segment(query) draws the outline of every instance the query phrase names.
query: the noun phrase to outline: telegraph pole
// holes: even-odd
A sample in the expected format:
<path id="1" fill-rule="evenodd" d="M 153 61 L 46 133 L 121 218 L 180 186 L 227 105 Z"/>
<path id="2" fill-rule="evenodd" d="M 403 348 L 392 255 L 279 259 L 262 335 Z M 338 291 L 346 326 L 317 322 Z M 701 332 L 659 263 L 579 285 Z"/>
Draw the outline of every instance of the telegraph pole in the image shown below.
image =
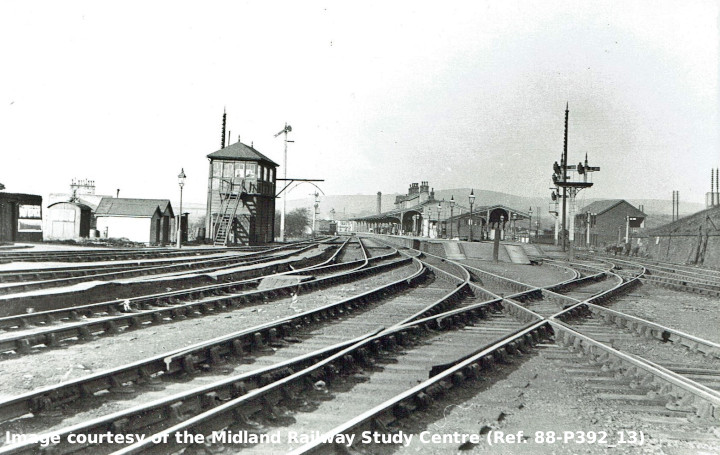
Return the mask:
<path id="1" fill-rule="evenodd" d="M 567 251 L 567 239 L 569 232 L 567 232 L 567 197 L 571 198 L 571 212 L 572 240 L 574 240 L 574 210 L 575 198 L 578 192 L 585 188 L 591 187 L 593 183 L 588 181 L 588 175 L 590 172 L 599 171 L 600 167 L 593 167 L 589 166 L 586 153 L 584 164 L 581 162 L 576 165 L 567 165 L 568 155 L 568 132 L 569 104 L 566 104 L 564 138 L 564 146 L 560 165 L 556 161 L 553 166 L 553 174 L 552 178 L 556 188 L 552 194 L 553 202 L 562 197 L 561 219 L 562 221 L 562 247 L 563 251 Z M 577 171 L 579 175 L 583 175 L 583 181 L 568 181 L 568 170 Z M 572 260 L 573 254 L 573 245 L 571 242 L 570 247 L 570 257 Z M 560 194 L 557 187 L 562 187 L 562 193 Z"/>
<path id="2" fill-rule="evenodd" d="M 287 148 L 289 142 L 295 142 L 287 140 L 287 134 L 292 131 L 292 127 L 286 123 L 284 129 L 277 133 L 274 137 L 278 137 L 280 134 L 284 134 L 284 150 L 283 167 L 283 171 L 284 181 L 288 180 L 287 179 Z M 280 229 L 280 241 L 284 243 L 285 241 L 285 226 L 286 204 L 286 194 L 282 194 L 282 207 Z"/>
<path id="3" fill-rule="evenodd" d="M 567 182 L 567 153 L 568 131 L 569 103 L 566 103 L 564 136 L 564 144 L 563 153 L 561 159 L 561 168 L 562 176 L 561 176 L 563 184 Z M 567 242 L 566 241 L 567 234 L 566 233 L 566 209 L 567 189 L 564 184 L 562 187 L 562 251 L 566 251 Z"/>

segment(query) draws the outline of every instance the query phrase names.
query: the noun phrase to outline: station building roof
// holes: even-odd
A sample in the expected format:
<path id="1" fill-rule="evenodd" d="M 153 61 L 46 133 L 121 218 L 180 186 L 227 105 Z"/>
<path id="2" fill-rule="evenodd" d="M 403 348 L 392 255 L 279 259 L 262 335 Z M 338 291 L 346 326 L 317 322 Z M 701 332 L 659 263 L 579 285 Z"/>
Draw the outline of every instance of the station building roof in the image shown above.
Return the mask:
<path id="1" fill-rule="evenodd" d="M 413 211 L 422 212 L 425 206 L 434 206 L 441 202 L 447 204 L 449 201 L 430 200 L 423 203 L 404 209 L 399 208 L 377 214 L 370 215 L 362 217 L 352 218 L 353 221 L 373 221 L 386 222 L 393 218 L 399 218 L 400 214 Z M 517 214 L 515 219 L 527 219 L 530 215 L 525 212 L 513 209 L 504 205 L 496 204 L 497 205 L 473 207 L 473 218 L 485 218 L 488 211 L 492 212 L 497 209 L 501 209 L 509 213 Z M 453 220 L 461 218 L 469 218 L 470 214 L 468 208 L 455 204 L 455 210 L 460 209 L 464 211 L 460 214 L 445 218 L 441 221 L 452 219 Z"/>
<path id="2" fill-rule="evenodd" d="M 503 210 L 516 215 L 516 220 L 521 219 L 525 219 L 529 218 L 529 213 L 519 210 L 500 204 L 494 204 L 496 205 L 481 206 L 473 207 L 473 217 L 481 217 L 485 218 L 487 215 L 487 211 L 492 212 L 497 209 Z M 452 217 L 452 219 L 465 218 L 469 218 L 470 214 L 468 209 L 468 211 Z"/>
<path id="3" fill-rule="evenodd" d="M 377 214 L 368 215 L 363 217 L 350 218 L 353 221 L 385 221 L 391 218 L 397 218 L 403 213 L 415 211 L 418 212 L 422 212 L 424 207 L 428 205 L 435 205 L 439 202 L 436 200 L 429 200 L 423 203 L 415 205 L 407 208 L 398 208 L 388 211 Z"/>
<path id="4" fill-rule="evenodd" d="M 280 166 L 252 147 L 238 141 L 221 149 L 207 155 L 207 157 L 214 160 L 217 159 L 221 159 L 241 161 L 253 161 L 264 162 L 276 167 Z"/>
<path id="5" fill-rule="evenodd" d="M 116 216 L 139 217 L 153 217 L 155 212 L 159 210 L 161 214 L 168 213 L 172 218 L 174 215 L 169 200 L 163 199 L 140 199 L 103 197 L 95 212 L 95 216 Z"/>

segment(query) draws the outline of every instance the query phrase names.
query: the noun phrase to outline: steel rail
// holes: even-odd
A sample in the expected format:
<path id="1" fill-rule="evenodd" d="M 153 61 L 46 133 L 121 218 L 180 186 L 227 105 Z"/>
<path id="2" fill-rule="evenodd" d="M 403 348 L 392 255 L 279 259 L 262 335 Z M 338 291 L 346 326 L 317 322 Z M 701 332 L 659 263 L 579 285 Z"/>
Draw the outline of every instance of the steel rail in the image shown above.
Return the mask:
<path id="1" fill-rule="evenodd" d="M 588 311 L 609 325 L 614 325 L 632 331 L 641 336 L 655 339 L 662 342 L 670 342 L 676 345 L 683 346 L 692 351 L 701 353 L 706 356 L 720 359 L 720 344 L 694 336 L 678 330 L 634 316 L 588 302 L 584 302 L 584 307 Z M 557 316 L 556 319 L 562 319 Z"/>
<path id="2" fill-rule="evenodd" d="M 460 320 L 467 321 L 468 316 L 472 317 L 475 313 L 474 312 L 480 311 L 481 316 L 485 307 L 506 305 L 511 308 L 510 312 L 512 315 L 514 309 L 515 314 L 524 316 L 524 321 L 528 318 L 533 318 L 532 313 L 521 307 L 511 302 L 505 301 L 501 298 L 489 302 L 485 302 L 449 312 L 450 313 L 443 313 L 437 317 L 436 323 L 438 329 L 442 329 L 446 327 L 452 327 L 447 325 L 445 321 L 452 321 L 452 326 L 457 326 Z M 423 324 L 429 324 L 432 316 L 416 322 L 418 325 Z M 477 284 L 471 284 L 475 289 L 482 289 Z M 464 283 L 466 284 L 469 279 L 469 273 Z M 435 272 L 448 273 L 441 270 Z M 468 272 L 461 268 L 466 274 Z M 484 317 L 487 317 L 485 313 Z M 523 320 L 522 316 L 520 319 Z"/>
<path id="3" fill-rule="evenodd" d="M 14 351 L 18 354 L 29 354 L 33 346 L 42 345 L 49 347 L 58 347 L 62 341 L 89 341 L 99 334 L 110 335 L 118 333 L 122 328 L 131 329 L 138 329 L 165 322 L 166 318 L 183 319 L 189 316 L 204 315 L 208 313 L 222 311 L 228 308 L 257 301 L 272 300 L 280 296 L 288 295 L 295 290 L 305 290 L 331 286 L 338 282 L 353 279 L 357 275 L 380 272 L 397 265 L 401 265 L 403 261 L 398 261 L 393 263 L 367 268 L 358 269 L 296 283 L 260 290 L 249 291 L 239 294 L 222 295 L 200 300 L 136 312 L 120 313 L 97 320 L 82 320 L 66 325 L 55 327 L 50 326 L 41 331 L 24 333 L 8 337 L 0 338 L 0 352 Z"/>
<path id="4" fill-rule="evenodd" d="M 685 273 L 694 275 L 709 276 L 716 278 L 720 278 L 720 270 L 713 269 L 697 266 L 685 265 L 676 263 L 659 261 L 641 257 L 632 257 L 632 259 L 624 259 L 613 256 L 608 256 L 609 258 L 624 262 L 632 262 L 642 264 L 649 267 L 674 273 Z M 596 256 L 604 257 L 606 255 L 596 254 L 586 254 L 585 256 L 595 257 Z"/>
<path id="5" fill-rule="evenodd" d="M 45 411 L 63 403 L 91 396 L 98 391 L 121 387 L 130 382 L 147 381 L 154 377 L 171 375 L 181 372 L 193 372 L 198 364 L 216 365 L 229 355 L 243 356 L 278 340 L 292 335 L 293 331 L 299 327 L 312 325 L 330 318 L 343 316 L 349 312 L 366 306 L 373 300 L 407 288 L 422 280 L 428 271 L 420 262 L 413 259 L 404 259 L 398 262 L 409 263 L 415 261 L 416 270 L 407 276 L 354 296 L 310 310 L 189 346 L 153 356 L 130 364 L 107 370 L 56 385 L 33 391 L 20 396 L 0 401 L 0 421 L 30 413 Z M 296 286 L 277 289 L 276 292 L 288 292 Z M 390 268 L 386 264 L 375 267 L 385 269 Z"/>
<path id="6" fill-rule="evenodd" d="M 0 283 L 10 283 L 27 282 L 32 280 L 39 281 L 48 281 L 54 279 L 60 279 L 91 276 L 98 275 L 99 271 L 107 273 L 115 270 L 119 271 L 171 265 L 175 265 L 183 261 L 210 263 L 214 261 L 223 262 L 221 261 L 251 260 L 276 255 L 280 251 L 264 251 L 241 254 L 216 253 L 218 256 L 207 257 L 211 255 L 195 256 L 178 256 L 167 259 L 145 259 L 116 262 L 87 263 L 77 266 L 63 266 L 27 269 L 0 270 Z"/>
<path id="7" fill-rule="evenodd" d="M 681 375 L 672 372 L 664 368 L 659 368 L 647 360 L 621 352 L 576 331 L 562 322 L 551 319 L 549 322 L 553 328 L 558 342 L 565 346 L 571 346 L 575 349 L 580 349 L 586 354 L 594 358 L 599 357 L 601 361 L 611 363 L 613 369 L 624 369 L 627 374 L 634 376 L 641 376 L 649 375 L 652 382 L 661 384 L 661 393 L 666 394 L 681 402 L 694 408 L 698 416 L 716 420 L 720 420 L 720 393 L 707 388 Z M 608 362 L 610 355 L 614 360 Z"/>
<path id="8" fill-rule="evenodd" d="M 534 286 L 482 270 L 478 268 L 414 249 L 408 247 L 408 249 L 416 252 L 418 256 L 429 256 L 448 264 L 452 264 L 462 269 L 464 274 L 469 276 L 470 272 L 480 276 L 487 280 L 507 286 L 518 292 L 507 298 L 512 298 L 516 299 L 528 297 L 532 297 L 540 293 L 542 297 L 561 305 L 575 306 L 580 300 L 554 292 L 550 289 L 558 286 L 567 287 L 577 282 L 582 283 L 589 280 L 594 280 L 608 272 L 604 270 L 599 271 L 595 268 L 588 268 L 597 274 L 590 277 L 583 277 L 575 270 L 571 269 L 574 273 L 573 277 L 556 284 L 540 287 Z M 486 289 L 476 285 L 476 290 L 479 291 L 492 298 L 503 298 L 503 296 L 493 293 Z M 525 309 L 542 320 L 545 317 L 523 307 L 516 302 L 509 302 Z M 370 237 L 374 240 L 383 243 L 383 239 L 376 237 Z"/>
<path id="9" fill-rule="evenodd" d="M 247 279 L 219 284 L 198 286 L 187 289 L 133 297 L 120 301 L 116 300 L 75 306 L 59 309 L 28 313 L 0 318 L 0 329 L 10 330 L 27 328 L 32 325 L 47 325 L 65 321 L 79 321 L 83 317 L 94 317 L 100 314 L 118 315 L 123 312 L 133 311 L 139 309 L 147 309 L 153 306 L 160 306 L 167 307 L 172 302 L 188 298 L 198 299 L 229 292 L 234 293 L 256 286 L 262 278 L 293 274 L 300 274 L 310 271 L 324 273 L 349 269 L 357 269 L 367 266 L 370 261 L 359 261 L 337 264 L 330 264 L 337 256 L 338 250 L 334 255 L 317 265 L 311 265 L 255 278 Z M 375 258 L 372 262 L 378 262 L 382 260 L 394 257 L 397 253 Z M 307 263 L 306 259 L 299 259 L 289 264 L 303 265 Z M 274 272 L 276 267 L 271 267 L 267 271 Z M 261 270 L 266 272 L 266 267 Z"/>
<path id="10" fill-rule="evenodd" d="M 324 378 L 333 378 L 351 370 L 358 364 L 366 364 L 369 356 L 377 355 L 384 350 L 393 350 L 397 347 L 408 344 L 409 338 L 425 331 L 423 327 L 427 322 L 416 321 L 409 325 L 397 326 L 387 329 L 379 334 L 359 342 L 321 361 L 310 367 L 226 402 L 153 435 L 142 442 L 130 445 L 114 453 L 117 454 L 136 454 L 151 451 L 156 444 L 153 440 L 162 440 L 163 436 L 185 431 L 197 434 L 208 431 L 209 426 L 221 428 L 234 421 L 241 415 L 250 415 L 259 410 L 270 410 L 274 404 L 284 397 L 293 397 L 298 393 L 311 387 L 315 381 Z M 522 344 L 514 343 L 509 349 L 524 349 L 527 343 L 533 343 L 533 337 L 527 329 L 521 328 L 513 339 L 520 339 Z M 178 450 L 187 445 L 170 440 L 167 444 L 163 443 L 163 450 L 170 451 Z"/>
<path id="11" fill-rule="evenodd" d="M 125 433 L 142 431 L 167 422 L 180 419 L 185 415 L 193 412 L 198 413 L 206 409 L 212 408 L 218 404 L 243 395 L 249 392 L 305 369 L 330 356 L 344 349 L 381 332 L 381 328 L 365 335 L 345 341 L 293 358 L 281 362 L 229 377 L 161 398 L 145 404 L 139 405 L 43 434 L 46 438 L 58 436 L 62 442 L 53 445 L 53 452 L 70 453 L 89 446 L 79 447 L 75 444 L 69 444 L 67 439 L 70 434 Z M 38 443 L 27 442 L 0 447 L 0 454 L 33 454 L 42 449 Z"/>
<path id="12" fill-rule="evenodd" d="M 442 398 L 449 390 L 479 377 L 482 371 L 493 369 L 496 362 L 502 362 L 510 356 L 530 348 L 536 342 L 548 336 L 547 321 L 539 321 L 515 334 L 492 345 L 471 357 L 385 402 L 336 427 L 315 440 L 292 451 L 291 455 L 336 453 L 334 445 L 324 441 L 333 441 L 333 436 L 341 434 L 359 433 L 364 429 L 385 428 L 395 421 L 405 418 L 417 410 L 425 409 L 435 400 Z M 117 454 L 133 454 L 142 452 L 128 451 L 121 451 Z"/>
<path id="13" fill-rule="evenodd" d="M 169 419 L 184 417 L 190 413 L 198 413 L 253 390 L 272 383 L 310 366 L 309 359 L 311 355 L 307 354 L 270 367 L 245 373 L 157 400 L 147 405 L 138 406 L 46 434 L 66 437 L 71 433 L 121 433 L 136 432 Z M 488 311 L 498 311 L 502 305 L 502 299 L 496 299 L 460 309 L 427 317 L 401 326 L 397 325 L 385 330 L 379 329 L 375 334 L 371 334 L 312 353 L 315 362 L 319 361 L 341 348 L 355 345 L 353 351 L 345 350 L 342 361 L 347 364 L 349 354 L 355 357 L 349 363 L 362 362 L 378 352 L 378 346 L 389 347 L 408 344 L 408 336 L 430 335 L 436 331 L 447 331 L 488 318 Z M 25 453 L 37 446 L 27 444 L 9 449 L 7 453 Z M 520 314 L 525 310 L 518 306 L 514 314 Z M 507 337 L 526 328 L 522 327 L 506 335 Z M 366 349 L 371 342 L 375 348 Z M 54 448 L 59 451 L 63 449 L 62 445 Z"/>
<path id="14" fill-rule="evenodd" d="M 241 256 L 233 258 L 202 259 L 202 260 L 163 266 L 151 266 L 122 271 L 109 272 L 66 278 L 59 278 L 40 281 L 19 283 L 0 287 L 0 294 L 11 294 L 68 285 L 93 280 L 105 281 L 142 276 L 149 276 L 193 270 L 197 273 L 213 271 L 247 265 L 259 264 L 291 256 L 317 246 L 316 244 L 306 246 L 297 250 L 277 255 L 255 257 Z M 195 269 L 217 262 L 222 265 L 198 270 Z"/>
<path id="15" fill-rule="evenodd" d="M 13 260 L 17 262 L 41 262 L 49 260 L 60 262 L 79 262 L 89 257 L 106 258 L 122 258 L 135 257 L 140 258 L 148 256 L 155 257 L 171 257 L 192 254 L 199 255 L 213 254 L 226 251 L 250 251 L 245 247 L 229 247 L 227 248 L 208 248 L 202 249 L 188 248 L 181 250 L 173 248 L 160 248 L 138 249 L 133 248 L 121 249 L 72 250 L 22 252 L 18 253 L 0 251 L 0 260 Z M 311 242 L 304 239 L 304 241 L 292 242 L 274 247 L 254 250 L 258 253 L 281 250 L 287 248 L 293 248 L 299 245 Z M 57 261 L 58 258 L 64 258 L 66 261 Z"/>

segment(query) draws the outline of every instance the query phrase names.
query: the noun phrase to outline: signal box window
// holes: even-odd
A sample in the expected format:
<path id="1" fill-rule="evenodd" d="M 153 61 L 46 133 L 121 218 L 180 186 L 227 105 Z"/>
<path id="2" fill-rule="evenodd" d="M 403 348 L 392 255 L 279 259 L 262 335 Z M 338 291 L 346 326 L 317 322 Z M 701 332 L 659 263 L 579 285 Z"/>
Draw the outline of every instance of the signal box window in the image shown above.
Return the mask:
<path id="1" fill-rule="evenodd" d="M 248 163 L 246 167 L 245 173 L 245 177 L 248 178 L 252 178 L 252 179 L 256 178 L 257 172 L 257 167 L 255 163 Z"/>
<path id="2" fill-rule="evenodd" d="M 240 179 L 244 178 L 245 170 L 245 164 L 241 162 L 239 163 L 235 163 L 235 167 L 234 174 L 235 179 Z"/>

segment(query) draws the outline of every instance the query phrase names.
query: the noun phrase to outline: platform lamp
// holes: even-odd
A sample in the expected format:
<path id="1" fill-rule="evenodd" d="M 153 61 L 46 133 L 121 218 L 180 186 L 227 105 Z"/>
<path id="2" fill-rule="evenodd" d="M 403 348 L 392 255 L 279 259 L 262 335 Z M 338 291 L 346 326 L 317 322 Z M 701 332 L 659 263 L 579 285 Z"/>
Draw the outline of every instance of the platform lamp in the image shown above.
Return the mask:
<path id="1" fill-rule="evenodd" d="M 469 241 L 472 242 L 473 240 L 473 221 L 472 217 L 473 213 L 473 205 L 475 200 L 474 189 L 471 189 L 471 192 L 469 196 L 470 213 L 469 224 L 470 228 L 469 235 Z"/>
<path id="2" fill-rule="evenodd" d="M 533 211 L 531 206 L 529 209 L 529 217 L 528 236 L 528 243 L 530 243 L 530 240 L 532 228 L 532 215 Z"/>
<path id="3" fill-rule="evenodd" d="M 182 227 L 182 197 L 183 189 L 185 182 L 186 176 L 184 172 L 184 168 L 181 168 L 181 172 L 178 176 L 178 182 L 180 189 L 180 197 L 179 214 L 177 230 L 177 248 L 181 248 Z"/>
<path id="4" fill-rule="evenodd" d="M 451 195 L 450 204 L 450 239 L 454 238 L 453 237 L 453 211 L 455 203 L 454 198 L 455 197 Z"/>

